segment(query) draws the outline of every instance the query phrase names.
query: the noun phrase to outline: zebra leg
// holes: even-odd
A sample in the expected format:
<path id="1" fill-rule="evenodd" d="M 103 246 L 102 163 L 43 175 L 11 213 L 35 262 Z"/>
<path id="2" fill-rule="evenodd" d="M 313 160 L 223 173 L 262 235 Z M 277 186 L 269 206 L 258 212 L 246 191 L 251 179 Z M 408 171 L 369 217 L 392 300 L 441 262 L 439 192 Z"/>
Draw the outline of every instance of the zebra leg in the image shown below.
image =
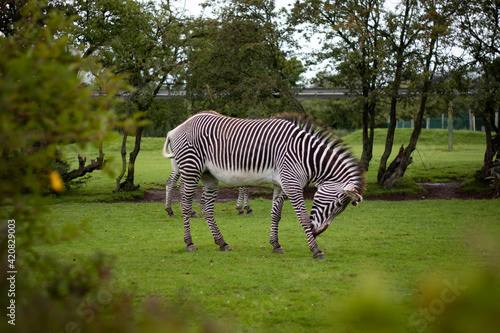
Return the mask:
<path id="1" fill-rule="evenodd" d="M 192 179 L 191 178 L 187 179 L 183 177 L 181 206 L 182 210 L 184 225 L 184 239 L 186 246 L 186 251 L 189 252 L 196 251 L 197 249 L 195 245 L 193 244 L 190 230 L 190 221 L 193 200 L 196 188 L 198 183 L 199 176 Z"/>
<path id="2" fill-rule="evenodd" d="M 236 209 L 238 210 L 239 214 L 240 215 L 244 215 L 245 213 L 243 209 L 244 196 L 244 192 L 245 188 L 241 187 L 240 186 L 237 202 Z"/>
<path id="3" fill-rule="evenodd" d="M 174 212 L 173 212 L 171 207 L 172 199 L 172 192 L 174 188 L 176 183 L 180 176 L 180 174 L 174 171 L 172 171 L 166 182 L 166 193 L 165 210 L 168 214 L 169 217 L 175 216 Z"/>
<path id="4" fill-rule="evenodd" d="M 190 216 L 193 218 L 201 218 L 191 206 Z M 182 177 L 181 180 L 179 182 L 179 189 L 181 196 L 182 197 L 184 190 L 183 181 Z"/>
<path id="5" fill-rule="evenodd" d="M 281 187 L 275 185 L 274 189 L 272 210 L 271 211 L 271 219 L 272 223 L 270 235 L 270 242 L 273 247 L 273 252 L 276 253 L 284 254 L 285 252 L 281 245 L 279 244 L 278 237 L 278 225 L 281 218 L 282 209 L 284 200 L 286 196 Z"/>
<path id="6" fill-rule="evenodd" d="M 206 204 L 205 206 L 206 199 L 205 195 L 206 195 L 205 187 L 203 185 L 202 188 L 202 196 L 200 202 L 200 208 L 202 212 L 202 214 L 205 214 L 205 208 Z"/>
<path id="7" fill-rule="evenodd" d="M 215 243 L 220 246 L 220 251 L 232 251 L 228 244 L 224 240 L 214 218 L 214 205 L 217 194 L 218 188 L 218 180 L 210 174 L 204 174 L 201 179 L 203 187 L 203 197 L 205 198 L 203 214 L 208 224 L 212 234 L 214 238 Z"/>
<path id="8" fill-rule="evenodd" d="M 249 201 L 249 189 L 246 187 L 241 187 L 240 190 L 240 192 L 243 192 L 244 201 L 245 205 L 244 208 L 247 212 L 247 214 L 252 214 L 253 212 L 254 211 L 250 208 Z"/>
<path id="9" fill-rule="evenodd" d="M 293 186 L 288 185 L 285 192 L 289 198 L 295 211 L 300 223 L 304 229 L 310 250 L 313 252 L 313 258 L 318 259 L 326 259 L 323 253 L 319 248 L 316 241 L 312 231 L 310 219 L 305 204 L 302 189 L 303 188 L 297 185 Z"/>

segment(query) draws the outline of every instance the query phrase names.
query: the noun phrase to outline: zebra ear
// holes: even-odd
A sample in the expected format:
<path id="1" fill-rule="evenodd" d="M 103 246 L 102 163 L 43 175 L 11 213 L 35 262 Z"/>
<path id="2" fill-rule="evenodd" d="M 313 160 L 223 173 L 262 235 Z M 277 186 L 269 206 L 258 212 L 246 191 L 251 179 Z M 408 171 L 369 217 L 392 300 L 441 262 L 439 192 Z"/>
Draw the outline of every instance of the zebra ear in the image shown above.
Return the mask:
<path id="1" fill-rule="evenodd" d="M 363 197 L 355 190 L 345 190 L 345 194 L 351 199 L 353 205 L 355 206 L 359 205 L 357 204 L 363 200 Z"/>

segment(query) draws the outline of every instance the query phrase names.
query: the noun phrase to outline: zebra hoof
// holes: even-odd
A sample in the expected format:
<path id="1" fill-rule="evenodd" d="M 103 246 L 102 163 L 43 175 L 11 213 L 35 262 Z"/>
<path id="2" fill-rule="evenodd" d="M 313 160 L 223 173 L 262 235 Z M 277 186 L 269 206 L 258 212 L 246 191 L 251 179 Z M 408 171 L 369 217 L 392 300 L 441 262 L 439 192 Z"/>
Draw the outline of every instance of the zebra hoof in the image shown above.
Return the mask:
<path id="1" fill-rule="evenodd" d="M 195 245 L 194 244 L 190 244 L 188 247 L 187 245 L 186 252 L 192 252 L 197 251 L 197 249 Z"/>
<path id="2" fill-rule="evenodd" d="M 168 214 L 168 217 L 171 217 L 176 216 L 172 210 L 173 209 L 165 208 L 165 210 Z"/>
<path id="3" fill-rule="evenodd" d="M 253 214 L 254 213 L 252 209 L 248 209 L 246 213 L 249 214 Z"/>
<path id="4" fill-rule="evenodd" d="M 238 215 L 245 215 L 245 212 L 242 210 L 238 210 Z"/>
<path id="5" fill-rule="evenodd" d="M 273 249 L 273 253 L 285 254 L 285 253 L 284 249 L 280 246 L 279 248 L 275 248 Z"/>
<path id="6" fill-rule="evenodd" d="M 317 252 L 319 253 L 315 253 L 313 256 L 314 259 L 326 259 L 325 255 L 321 252 Z"/>
<path id="7" fill-rule="evenodd" d="M 190 217 L 193 218 L 200 218 L 200 215 L 194 211 L 192 211 Z"/>
<path id="8" fill-rule="evenodd" d="M 229 245 L 227 244 L 224 245 L 220 247 L 220 251 L 231 251 L 231 249 Z"/>

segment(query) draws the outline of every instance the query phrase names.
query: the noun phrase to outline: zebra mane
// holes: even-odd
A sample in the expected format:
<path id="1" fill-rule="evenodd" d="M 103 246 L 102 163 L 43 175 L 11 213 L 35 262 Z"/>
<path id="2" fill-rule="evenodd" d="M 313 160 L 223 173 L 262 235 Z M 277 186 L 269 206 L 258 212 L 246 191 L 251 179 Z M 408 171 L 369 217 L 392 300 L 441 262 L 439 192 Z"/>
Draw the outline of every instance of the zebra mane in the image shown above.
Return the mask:
<path id="1" fill-rule="evenodd" d="M 306 116 L 298 114 L 290 113 L 284 113 L 274 117 L 277 119 L 282 119 L 288 121 L 292 123 L 301 129 L 310 134 L 325 144 L 332 148 L 337 146 L 342 145 L 343 141 L 341 139 L 337 138 L 332 129 L 318 121 L 314 119 L 310 116 Z"/>
<path id="2" fill-rule="evenodd" d="M 283 113 L 275 117 L 275 119 L 280 119 L 288 121 L 292 123 L 299 128 L 305 131 L 325 144 L 331 149 L 337 148 L 338 154 L 346 154 L 345 156 L 349 159 L 355 160 L 358 168 L 357 172 L 360 174 L 360 178 L 356 185 L 356 189 L 361 195 L 365 190 L 367 184 L 363 175 L 365 171 L 363 167 L 352 154 L 351 150 L 344 144 L 343 140 L 336 137 L 331 128 L 316 120 L 311 117 L 298 114 L 288 113 Z"/>

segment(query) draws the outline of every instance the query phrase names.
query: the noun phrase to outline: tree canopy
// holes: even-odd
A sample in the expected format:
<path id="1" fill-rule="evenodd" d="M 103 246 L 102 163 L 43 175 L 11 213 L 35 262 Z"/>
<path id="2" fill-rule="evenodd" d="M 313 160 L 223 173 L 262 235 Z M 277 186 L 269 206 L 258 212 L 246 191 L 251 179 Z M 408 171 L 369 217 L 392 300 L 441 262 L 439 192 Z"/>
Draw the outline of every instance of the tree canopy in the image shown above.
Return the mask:
<path id="1" fill-rule="evenodd" d="M 288 111 L 302 112 L 302 108 L 293 96 L 300 75 L 304 70 L 300 62 L 286 52 L 283 46 L 294 41 L 287 29 L 279 25 L 281 14 L 275 9 L 274 1 L 266 0 L 257 1 L 227 1 L 221 2 L 207 1 L 206 5 L 213 10 L 214 18 L 200 18 L 194 21 L 187 54 L 186 85 L 188 96 L 195 110 L 213 109 L 228 115 L 244 117 L 264 117 L 281 112 Z"/>

